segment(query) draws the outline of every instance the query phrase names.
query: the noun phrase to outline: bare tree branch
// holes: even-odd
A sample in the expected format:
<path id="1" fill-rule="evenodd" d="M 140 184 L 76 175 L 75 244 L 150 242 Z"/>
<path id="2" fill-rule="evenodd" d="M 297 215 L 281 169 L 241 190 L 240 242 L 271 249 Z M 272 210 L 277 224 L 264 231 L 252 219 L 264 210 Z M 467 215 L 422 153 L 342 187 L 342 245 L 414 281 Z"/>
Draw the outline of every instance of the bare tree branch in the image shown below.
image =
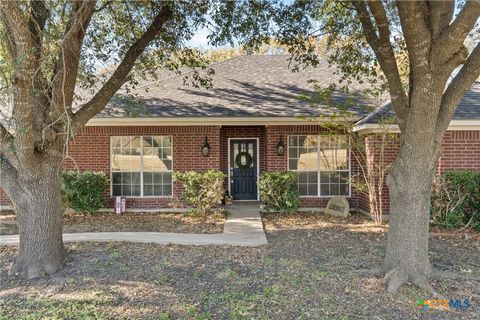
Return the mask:
<path id="1" fill-rule="evenodd" d="M 438 40 L 438 44 L 447 44 L 456 43 L 463 44 L 463 42 L 466 37 L 475 25 L 480 15 L 480 0 L 470 0 L 472 1 L 467 1 L 452 23 L 442 32 Z"/>
<path id="2" fill-rule="evenodd" d="M 428 8 L 425 8 L 427 2 L 419 1 L 396 1 L 396 5 L 398 10 L 403 33 L 409 56 L 410 66 L 412 71 L 410 75 L 412 81 L 415 81 L 415 77 L 423 75 L 428 71 L 429 60 L 429 56 L 431 45 L 431 31 L 428 27 L 425 15 L 428 12 Z M 422 14 L 417 14 L 421 12 Z"/>
<path id="3" fill-rule="evenodd" d="M 389 22 L 384 7 L 380 1 L 369 2 L 369 6 L 378 29 L 378 37 L 375 27 L 372 22 L 370 14 L 364 1 L 353 1 L 353 4 L 358 14 L 365 36 L 377 59 L 388 81 L 390 94 L 393 107 L 399 122 L 400 128 L 403 128 L 403 124 L 405 120 L 408 109 L 408 103 L 406 94 L 402 86 L 401 80 L 394 52 L 390 40 Z"/>
<path id="4" fill-rule="evenodd" d="M 10 33 L 8 36 L 12 44 L 13 54 L 12 58 L 15 65 L 14 73 L 12 76 L 12 91 L 14 104 L 12 112 L 16 135 L 14 141 L 17 150 L 22 150 L 22 158 L 27 163 L 32 160 L 34 137 L 35 133 L 33 129 L 34 119 L 35 115 L 32 106 L 34 103 L 33 91 L 34 86 L 33 82 L 36 70 L 36 60 L 31 51 L 34 46 L 33 38 L 28 26 L 28 22 L 22 12 L 17 2 L 11 1 L 0 1 L 0 11 L 2 20 Z"/>
<path id="5" fill-rule="evenodd" d="M 446 1 L 440 0 L 442 1 L 429 1 L 428 5 L 430 9 L 430 22 L 431 28 L 433 32 L 433 37 L 436 38 L 443 30 L 443 29 L 449 25 L 453 17 L 455 8 L 455 1 L 448 0 Z"/>
<path id="6" fill-rule="evenodd" d="M 33 59 L 29 58 L 33 44 L 33 40 L 25 18 L 17 2 L 11 1 L 0 1 L 0 7 L 1 17 L 8 30 L 8 35 L 9 41 L 12 45 L 13 53 L 12 59 L 18 63 L 20 58 L 22 63 L 21 66 L 17 67 L 15 76 L 30 79 L 28 76 L 32 71 L 33 65 Z M 23 74 L 21 70 L 28 70 L 27 74 Z"/>
<path id="7" fill-rule="evenodd" d="M 464 63 L 468 56 L 468 51 L 464 45 L 464 40 L 475 25 L 480 15 L 480 0 L 475 0 L 473 1 L 467 1 L 466 3 L 453 22 L 445 27 L 444 28 L 439 35 L 438 39 L 434 40 L 434 43 L 432 51 L 432 58 L 436 61 L 439 66 L 444 65 L 448 63 L 452 70 L 456 68 L 460 64 Z"/>
<path id="8" fill-rule="evenodd" d="M 172 10 L 169 5 L 164 5 L 150 25 L 140 38 L 139 37 L 126 53 L 123 59 L 112 75 L 98 92 L 76 113 L 74 115 L 72 123 L 74 133 L 78 132 L 91 118 L 101 111 L 116 92 L 125 82 L 137 58 L 142 54 L 144 50 L 160 31 L 164 25 L 172 16 Z"/>
<path id="9" fill-rule="evenodd" d="M 463 97 L 478 78 L 480 74 L 480 44 L 477 45 L 463 66 L 450 83 L 443 95 L 436 127 L 437 132 L 444 132 L 447 128 L 459 103 Z"/>
<path id="10" fill-rule="evenodd" d="M 32 36 L 34 53 L 38 61 L 42 54 L 42 43 L 43 31 L 47 20 L 49 16 L 49 11 L 46 6 L 44 1 L 31 1 L 31 10 L 29 22 L 28 24 L 30 32 Z"/>
<path id="11" fill-rule="evenodd" d="M 75 87 L 78 68 L 81 56 L 81 49 L 86 31 L 90 22 L 95 9 L 96 1 L 87 0 L 82 2 L 78 1 L 73 4 L 71 15 L 66 27 L 65 34 L 60 49 L 59 56 L 56 63 L 54 78 L 52 82 L 52 99 L 51 103 L 52 109 L 50 113 L 51 121 L 56 121 L 66 110 L 71 117 L 71 107 Z"/>

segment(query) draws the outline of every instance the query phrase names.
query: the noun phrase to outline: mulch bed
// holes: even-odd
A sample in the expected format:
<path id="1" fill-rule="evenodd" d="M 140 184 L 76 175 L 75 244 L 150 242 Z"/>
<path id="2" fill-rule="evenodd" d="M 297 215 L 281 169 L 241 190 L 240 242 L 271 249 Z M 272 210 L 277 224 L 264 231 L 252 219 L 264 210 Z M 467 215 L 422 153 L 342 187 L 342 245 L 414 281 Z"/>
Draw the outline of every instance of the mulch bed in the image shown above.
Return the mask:
<path id="1" fill-rule="evenodd" d="M 219 212 L 205 216 L 179 213 L 127 213 L 119 215 L 108 213 L 96 213 L 92 215 L 85 215 L 73 213 L 66 214 L 63 219 L 63 233 L 93 232 L 163 232 L 186 233 L 222 233 L 225 220 L 224 214 Z M 0 215 L 0 235 L 18 234 L 18 228 L 13 214 L 7 215 Z"/>
<path id="2" fill-rule="evenodd" d="M 478 319 L 480 312 L 480 242 L 460 237 L 432 237 L 430 243 L 430 258 L 434 267 L 455 274 L 459 279 L 446 278 L 432 281 L 432 285 L 448 298 L 469 299 L 471 307 L 461 310 L 419 310 L 417 304 L 418 298 L 429 298 L 428 294 L 410 285 L 402 287 L 396 295 L 387 294 L 377 271 L 383 260 L 387 230 L 358 215 L 345 219 L 316 214 L 300 213 L 292 215 L 266 214 L 263 218 L 269 244 L 258 248 L 218 246 L 190 246 L 125 243 L 69 243 L 70 260 L 65 268 L 54 276 L 31 280 L 24 280 L 9 276 L 7 272 L 16 255 L 16 248 L 0 248 L 0 319 L 122 319 Z"/>

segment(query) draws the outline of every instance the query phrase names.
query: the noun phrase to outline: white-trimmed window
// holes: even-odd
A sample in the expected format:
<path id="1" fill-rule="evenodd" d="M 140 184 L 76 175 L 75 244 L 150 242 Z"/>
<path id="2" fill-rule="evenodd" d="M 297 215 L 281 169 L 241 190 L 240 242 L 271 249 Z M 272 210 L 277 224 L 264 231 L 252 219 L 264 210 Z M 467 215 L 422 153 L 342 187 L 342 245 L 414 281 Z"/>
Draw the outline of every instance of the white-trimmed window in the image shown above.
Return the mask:
<path id="1" fill-rule="evenodd" d="M 169 136 L 116 136 L 111 138 L 111 154 L 112 196 L 172 196 L 172 176 L 173 168 L 172 145 L 172 138 Z"/>
<path id="2" fill-rule="evenodd" d="M 299 192 L 301 196 L 330 196 L 343 195 L 348 196 L 350 192 L 350 157 L 348 137 L 340 135 L 336 136 L 326 135 L 291 135 L 288 140 L 288 169 L 298 173 L 297 184 Z"/>

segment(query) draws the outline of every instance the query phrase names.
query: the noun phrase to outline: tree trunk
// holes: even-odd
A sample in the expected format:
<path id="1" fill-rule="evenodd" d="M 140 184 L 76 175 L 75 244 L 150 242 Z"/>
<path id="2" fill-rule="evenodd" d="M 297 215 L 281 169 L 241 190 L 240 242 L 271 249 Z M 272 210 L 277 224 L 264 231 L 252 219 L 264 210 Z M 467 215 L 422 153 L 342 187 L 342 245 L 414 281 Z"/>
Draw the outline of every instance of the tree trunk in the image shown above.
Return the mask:
<path id="1" fill-rule="evenodd" d="M 441 144 L 437 143 L 435 139 L 424 139 L 420 134 L 416 139 L 410 138 L 407 143 L 403 143 L 398 156 L 387 179 L 390 197 L 390 217 L 384 269 L 386 273 L 387 288 L 389 292 L 395 293 L 401 285 L 407 282 L 412 283 L 431 292 L 437 294 L 428 283 L 428 277 L 431 271 L 431 266 L 428 254 L 429 222 L 432 186 L 436 171 L 436 166 Z"/>
<path id="2" fill-rule="evenodd" d="M 35 167 L 25 171 L 30 175 L 26 177 L 20 177 L 18 187 L 11 198 L 15 209 L 19 230 L 20 245 L 17 259 L 12 269 L 13 273 L 30 278 L 38 277 L 44 274 L 52 274 L 62 268 L 65 256 L 65 250 L 62 237 L 62 218 L 61 185 L 62 159 L 57 157 L 36 162 Z"/>

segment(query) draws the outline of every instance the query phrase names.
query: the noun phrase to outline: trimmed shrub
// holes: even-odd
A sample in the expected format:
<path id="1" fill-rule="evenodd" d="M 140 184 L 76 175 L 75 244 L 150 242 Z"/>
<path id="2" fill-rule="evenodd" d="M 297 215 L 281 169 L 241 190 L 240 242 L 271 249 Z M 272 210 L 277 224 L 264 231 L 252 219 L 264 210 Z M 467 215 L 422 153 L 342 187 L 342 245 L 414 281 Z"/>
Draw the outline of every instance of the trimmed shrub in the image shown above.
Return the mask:
<path id="1" fill-rule="evenodd" d="M 438 185 L 432 196 L 431 221 L 433 225 L 451 228 L 472 228 L 480 231 L 480 172 L 468 171 L 461 171 L 457 172 L 449 172 L 442 174 Z"/>
<path id="2" fill-rule="evenodd" d="M 76 171 L 66 171 L 62 173 L 63 181 L 62 189 L 64 199 L 66 202 L 66 206 L 80 213 L 92 213 L 103 207 L 105 203 L 102 193 L 105 191 L 109 184 L 109 180 L 106 174 L 102 172 L 95 172 L 87 171 L 79 173 Z"/>
<path id="3" fill-rule="evenodd" d="M 174 180 L 179 182 L 183 185 L 184 189 L 182 196 L 186 203 L 195 207 L 196 211 L 206 214 L 212 212 L 212 209 L 221 205 L 225 193 L 224 186 L 225 175 L 223 172 L 216 170 L 209 170 L 205 172 L 197 172 L 193 171 L 183 172 L 178 172 L 174 173 Z"/>
<path id="4" fill-rule="evenodd" d="M 264 208 L 268 211 L 283 212 L 296 212 L 300 205 L 300 197 L 296 185 L 297 174 L 295 172 L 287 171 L 274 171 L 272 172 L 265 172 L 260 175 L 259 186 L 260 197 Z"/>

